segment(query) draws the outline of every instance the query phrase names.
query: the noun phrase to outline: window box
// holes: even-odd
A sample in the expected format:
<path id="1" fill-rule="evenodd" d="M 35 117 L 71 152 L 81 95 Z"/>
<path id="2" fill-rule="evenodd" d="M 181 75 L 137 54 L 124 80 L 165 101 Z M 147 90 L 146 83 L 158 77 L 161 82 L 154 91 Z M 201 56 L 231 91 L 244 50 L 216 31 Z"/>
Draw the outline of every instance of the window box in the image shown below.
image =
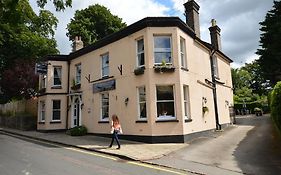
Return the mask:
<path id="1" fill-rule="evenodd" d="M 139 67 L 135 69 L 134 72 L 135 75 L 139 75 L 144 74 L 145 67 Z"/>
<path id="2" fill-rule="evenodd" d="M 171 67 L 170 65 L 164 66 L 160 65 L 158 66 L 154 66 L 154 71 L 157 73 L 161 73 L 168 72 L 166 73 L 173 72 L 175 71 L 175 66 L 174 68 L 171 64 Z"/>
<path id="3" fill-rule="evenodd" d="M 81 84 L 77 84 L 75 85 L 74 85 L 70 88 L 73 90 L 77 90 L 81 88 Z"/>

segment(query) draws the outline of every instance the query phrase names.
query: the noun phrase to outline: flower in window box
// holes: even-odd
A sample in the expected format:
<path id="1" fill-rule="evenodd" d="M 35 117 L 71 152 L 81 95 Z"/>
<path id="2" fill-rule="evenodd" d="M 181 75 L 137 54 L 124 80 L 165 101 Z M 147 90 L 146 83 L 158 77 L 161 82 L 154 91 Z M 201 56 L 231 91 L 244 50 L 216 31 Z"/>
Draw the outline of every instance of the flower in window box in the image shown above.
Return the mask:
<path id="1" fill-rule="evenodd" d="M 144 74 L 145 67 L 139 67 L 135 69 L 134 72 L 135 75 L 139 75 Z"/>

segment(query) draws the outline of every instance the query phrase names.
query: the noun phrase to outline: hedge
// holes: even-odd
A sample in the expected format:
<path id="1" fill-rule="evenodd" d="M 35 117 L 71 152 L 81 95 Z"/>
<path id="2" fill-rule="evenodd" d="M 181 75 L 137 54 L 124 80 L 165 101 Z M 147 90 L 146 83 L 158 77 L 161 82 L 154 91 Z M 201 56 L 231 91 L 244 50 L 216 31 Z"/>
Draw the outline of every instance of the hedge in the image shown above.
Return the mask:
<path id="1" fill-rule="evenodd" d="M 67 135 L 68 134 L 72 136 L 82 136 L 87 134 L 87 128 L 84 126 L 77 126 L 73 128 L 72 128 L 67 131 Z"/>
<path id="2" fill-rule="evenodd" d="M 252 113 L 254 113 L 254 109 L 257 108 L 263 109 L 261 110 L 265 113 L 268 113 L 270 110 L 269 106 L 267 105 L 269 104 L 264 104 L 258 101 L 254 101 L 256 102 L 247 102 L 246 105 L 246 109 L 250 111 L 250 113 L 254 114 Z M 242 111 L 244 109 L 243 107 L 243 103 L 236 103 L 235 102 L 234 107 L 236 111 L 238 110 Z"/>
<path id="3" fill-rule="evenodd" d="M 273 90 L 270 95 L 270 100 L 271 116 L 274 122 L 280 131 L 281 129 L 281 81 L 280 81 L 274 86 Z"/>

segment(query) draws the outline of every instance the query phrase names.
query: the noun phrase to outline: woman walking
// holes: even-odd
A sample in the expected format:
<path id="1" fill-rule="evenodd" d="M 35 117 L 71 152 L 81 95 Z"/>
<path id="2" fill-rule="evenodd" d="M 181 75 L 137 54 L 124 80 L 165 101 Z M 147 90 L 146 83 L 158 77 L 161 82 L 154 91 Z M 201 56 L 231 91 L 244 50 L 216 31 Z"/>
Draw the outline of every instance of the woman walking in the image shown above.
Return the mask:
<path id="1" fill-rule="evenodd" d="M 117 149 L 120 149 L 120 143 L 118 138 L 118 134 L 122 134 L 122 130 L 121 125 L 119 121 L 118 116 L 115 114 L 112 115 L 111 127 L 112 139 L 110 144 L 109 147 L 110 148 L 112 147 L 114 140 L 115 139 L 117 143 L 118 146 Z"/>

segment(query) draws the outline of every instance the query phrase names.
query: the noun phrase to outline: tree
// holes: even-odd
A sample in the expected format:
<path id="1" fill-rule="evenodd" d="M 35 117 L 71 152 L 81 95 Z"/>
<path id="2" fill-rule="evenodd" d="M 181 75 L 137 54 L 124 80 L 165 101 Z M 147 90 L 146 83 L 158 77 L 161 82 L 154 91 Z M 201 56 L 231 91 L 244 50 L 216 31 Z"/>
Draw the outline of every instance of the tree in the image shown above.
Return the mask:
<path id="1" fill-rule="evenodd" d="M 72 18 L 70 23 L 67 26 L 68 31 L 67 35 L 69 38 L 69 40 L 74 41 L 76 35 L 77 36 L 81 36 L 85 46 L 86 46 L 95 42 L 108 35 L 118 31 L 123 28 L 127 25 L 121 21 L 123 20 L 117 16 L 111 14 L 109 10 L 105 7 L 101 5 L 96 4 L 94 5 L 88 7 L 88 8 L 81 10 L 77 10 L 75 13 L 74 18 Z"/>
<path id="2" fill-rule="evenodd" d="M 241 67 L 241 70 L 247 71 L 249 73 L 250 77 L 249 84 L 250 82 L 250 88 L 252 89 L 253 93 L 257 94 L 261 96 L 263 95 L 267 95 L 269 90 L 271 89 L 270 84 L 265 78 L 262 71 L 260 65 L 256 62 L 258 61 L 254 61 L 251 63 L 246 63 L 245 66 Z"/>
<path id="3" fill-rule="evenodd" d="M 261 27 L 260 30 L 262 33 L 260 37 L 260 44 L 261 48 L 257 50 L 257 52 L 256 53 L 261 56 L 260 57 L 257 61 L 261 68 L 263 72 L 266 79 L 270 80 L 271 84 L 273 85 L 277 83 L 277 82 L 281 80 L 281 48 L 280 50 L 281 42 L 281 1 L 274 1 L 273 9 L 269 11 L 266 15 L 264 22 L 260 22 Z"/>
<path id="4" fill-rule="evenodd" d="M 7 86 L 3 83 L 7 83 L 4 79 L 9 79 L 9 83 L 15 82 L 18 84 L 22 84 L 23 79 L 18 79 L 11 73 L 15 66 L 19 61 L 23 65 L 34 61 L 45 55 L 58 53 L 56 42 L 54 38 L 54 30 L 58 22 L 51 12 L 42 9 L 37 16 L 32 9 L 28 0 L 0 0 L 0 70 L 0 86 L 2 94 L 1 94 L 7 101 L 11 98 L 20 98 L 24 97 L 24 93 L 22 91 L 16 92 L 10 90 L 11 86 Z M 31 74 L 27 75 L 25 71 L 21 71 L 16 74 L 18 76 L 34 77 L 34 71 L 26 71 Z M 29 85 L 33 87 L 36 85 Z"/>
<path id="5" fill-rule="evenodd" d="M 67 7 L 71 7 L 72 3 L 72 0 L 53 0 L 53 3 L 56 9 L 56 11 L 60 11 L 65 9 Z M 47 0 L 37 0 L 37 3 L 40 8 L 44 8 L 47 3 Z"/>
<path id="6" fill-rule="evenodd" d="M 34 74 L 35 60 L 29 60 L 31 61 L 27 62 L 24 60 L 19 59 L 14 62 L 14 66 L 4 71 L 2 79 L 0 81 L 2 89 L 1 101 L 2 103 L 8 101 L 6 100 L 15 99 L 20 99 L 25 98 L 27 99 L 35 95 L 35 90 L 37 89 L 38 83 L 38 76 Z"/>

